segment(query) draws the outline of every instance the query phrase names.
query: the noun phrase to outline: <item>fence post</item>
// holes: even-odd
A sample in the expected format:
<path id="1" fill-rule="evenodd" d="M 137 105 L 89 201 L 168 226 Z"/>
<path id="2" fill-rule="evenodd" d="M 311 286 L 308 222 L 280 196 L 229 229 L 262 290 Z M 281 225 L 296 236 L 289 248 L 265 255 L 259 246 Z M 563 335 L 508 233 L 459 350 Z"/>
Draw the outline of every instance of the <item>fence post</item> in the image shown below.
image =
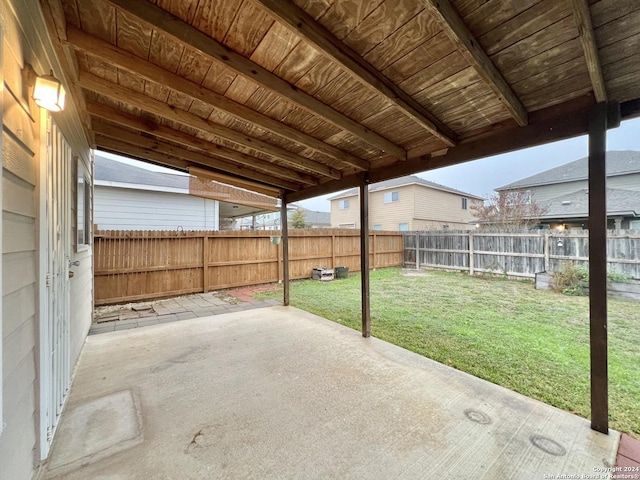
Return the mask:
<path id="1" fill-rule="evenodd" d="M 332 264 L 332 268 L 336 268 L 337 267 L 336 262 L 336 241 L 335 232 L 332 232 L 331 239 L 331 248 Z"/>
<path id="2" fill-rule="evenodd" d="M 278 283 L 280 283 L 280 255 L 281 243 L 276 244 L 276 278 Z"/>
<path id="3" fill-rule="evenodd" d="M 469 275 L 472 276 L 474 275 L 474 238 L 473 233 L 471 230 L 469 233 Z"/>
<path id="4" fill-rule="evenodd" d="M 415 256 L 416 257 L 415 266 L 416 270 L 420 270 L 419 249 L 420 235 L 418 231 L 416 234 L 416 240 L 415 251 L 416 249 Z"/>
<path id="5" fill-rule="evenodd" d="M 376 245 L 376 239 L 377 237 L 375 232 L 374 230 L 373 237 L 372 247 L 373 259 L 373 264 L 372 266 L 374 271 L 376 270 L 377 264 Z"/>
<path id="6" fill-rule="evenodd" d="M 545 232 L 543 242 L 544 242 L 543 246 L 544 256 L 544 271 L 548 273 L 549 273 L 550 269 L 550 234 Z"/>
<path id="7" fill-rule="evenodd" d="M 205 234 L 203 237 L 202 246 L 203 270 L 203 293 L 208 293 L 208 272 L 209 256 L 208 251 L 209 253 L 208 241 L 209 237 Z"/>

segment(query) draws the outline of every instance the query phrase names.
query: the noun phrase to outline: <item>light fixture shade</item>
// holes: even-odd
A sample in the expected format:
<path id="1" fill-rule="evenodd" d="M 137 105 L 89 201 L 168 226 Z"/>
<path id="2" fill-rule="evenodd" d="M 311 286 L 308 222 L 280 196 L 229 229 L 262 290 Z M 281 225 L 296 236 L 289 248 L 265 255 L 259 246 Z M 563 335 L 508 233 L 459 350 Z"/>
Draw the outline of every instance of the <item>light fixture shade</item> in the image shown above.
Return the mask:
<path id="1" fill-rule="evenodd" d="M 33 98 L 36 104 L 41 107 L 53 112 L 61 112 L 64 108 L 66 92 L 60 81 L 51 74 L 37 77 L 35 83 Z"/>

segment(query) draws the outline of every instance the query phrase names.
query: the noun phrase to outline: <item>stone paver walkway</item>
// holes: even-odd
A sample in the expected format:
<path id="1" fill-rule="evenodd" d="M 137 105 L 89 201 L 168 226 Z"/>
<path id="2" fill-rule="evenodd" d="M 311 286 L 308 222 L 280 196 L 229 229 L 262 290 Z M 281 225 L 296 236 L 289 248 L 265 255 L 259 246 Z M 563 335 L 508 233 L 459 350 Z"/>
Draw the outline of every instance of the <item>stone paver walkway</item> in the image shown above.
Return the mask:
<path id="1" fill-rule="evenodd" d="M 99 307 L 94 313 L 94 322 L 89 332 L 90 335 L 165 323 L 242 311 L 271 306 L 280 305 L 281 301 L 275 300 L 257 301 L 243 291 L 239 296 L 233 290 L 226 293 L 216 292 L 197 294 L 149 302 L 133 303 L 119 306 Z"/>

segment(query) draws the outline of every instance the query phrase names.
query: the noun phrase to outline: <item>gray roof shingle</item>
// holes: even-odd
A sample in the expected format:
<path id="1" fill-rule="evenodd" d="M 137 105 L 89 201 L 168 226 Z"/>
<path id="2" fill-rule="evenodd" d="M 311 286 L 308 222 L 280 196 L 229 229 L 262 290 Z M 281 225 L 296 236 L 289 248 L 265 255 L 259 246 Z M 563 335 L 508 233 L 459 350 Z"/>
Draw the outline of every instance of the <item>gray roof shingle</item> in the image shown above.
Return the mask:
<path id="1" fill-rule="evenodd" d="M 116 161 L 103 157 L 96 153 L 95 156 L 95 169 L 94 173 L 96 181 L 107 181 L 123 183 L 176 188 L 189 190 L 189 175 L 178 175 L 152 171 Z"/>
<path id="2" fill-rule="evenodd" d="M 411 184 L 417 184 L 462 195 L 471 198 L 481 199 L 483 198 L 473 194 L 467 193 L 433 182 L 423 179 L 414 175 L 410 175 L 389 180 L 369 185 L 369 192 Z M 358 188 L 355 188 L 329 198 L 330 200 L 357 195 L 359 190 Z"/>
<path id="3" fill-rule="evenodd" d="M 542 172 L 511 183 L 495 189 L 497 191 L 514 189 L 583 180 L 588 178 L 588 156 Z M 606 154 L 607 170 L 607 177 L 640 172 L 640 152 L 636 151 L 608 151 Z"/>

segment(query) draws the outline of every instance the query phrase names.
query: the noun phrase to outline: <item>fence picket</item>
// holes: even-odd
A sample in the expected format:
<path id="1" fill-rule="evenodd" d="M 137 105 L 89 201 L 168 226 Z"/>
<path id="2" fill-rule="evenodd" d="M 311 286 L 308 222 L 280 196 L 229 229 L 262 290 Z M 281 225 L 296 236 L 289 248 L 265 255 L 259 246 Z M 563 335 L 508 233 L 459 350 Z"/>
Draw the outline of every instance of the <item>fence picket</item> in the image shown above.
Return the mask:
<path id="1" fill-rule="evenodd" d="M 94 290 L 95 305 L 154 299 L 183 294 L 212 291 L 220 289 L 281 281 L 282 246 L 271 243 L 270 236 L 281 236 L 280 231 L 98 231 L 94 232 L 95 285 Z M 313 267 L 329 267 L 346 266 L 351 271 L 360 271 L 359 230 L 329 229 L 289 230 L 290 254 L 290 279 L 310 278 Z M 369 234 L 373 243 L 372 254 L 374 259 L 371 268 L 403 265 L 403 237 L 401 232 L 376 231 Z"/>
<path id="2" fill-rule="evenodd" d="M 588 231 L 542 232 L 505 232 L 467 231 L 463 232 L 447 231 L 425 231 L 405 234 L 405 266 L 418 266 L 467 271 L 471 273 L 480 272 L 505 274 L 518 277 L 534 278 L 536 273 L 558 271 L 564 262 L 570 261 L 579 265 L 588 263 Z M 608 233 L 608 257 L 609 271 L 620 273 L 630 278 L 640 279 L 640 232 L 635 231 L 613 230 Z"/>

